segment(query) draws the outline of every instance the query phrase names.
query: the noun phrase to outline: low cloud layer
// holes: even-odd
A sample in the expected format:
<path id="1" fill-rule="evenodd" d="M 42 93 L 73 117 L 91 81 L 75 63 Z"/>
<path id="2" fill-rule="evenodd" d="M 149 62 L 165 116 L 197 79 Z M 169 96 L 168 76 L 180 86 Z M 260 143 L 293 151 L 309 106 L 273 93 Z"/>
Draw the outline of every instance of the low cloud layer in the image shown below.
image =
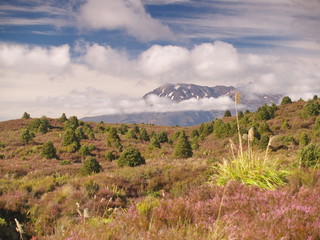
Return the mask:
<path id="1" fill-rule="evenodd" d="M 45 47 L 0 43 L 0 73 L 1 81 L 0 106 L 2 110 L 0 119 L 18 118 L 25 110 L 36 116 L 46 115 L 56 117 L 64 112 L 82 117 L 88 115 L 118 113 L 129 113 L 147 111 L 171 111 L 225 109 L 229 107 L 230 100 L 226 98 L 198 100 L 193 99 L 179 103 L 172 103 L 165 99 L 154 97 L 144 101 L 141 96 L 165 83 L 177 83 L 182 82 L 208 86 L 223 85 L 243 86 L 251 93 L 281 93 L 290 96 L 295 100 L 301 97 L 307 99 L 320 92 L 320 62 L 318 57 L 264 55 L 239 53 L 234 46 L 226 42 L 216 41 L 217 42 L 199 44 L 190 49 L 172 45 L 154 45 L 139 54 L 136 58 L 132 58 L 123 50 L 114 49 L 107 45 L 91 44 L 83 42 L 73 49 L 67 45 L 55 47 Z M 74 51 L 76 57 L 72 57 Z"/>

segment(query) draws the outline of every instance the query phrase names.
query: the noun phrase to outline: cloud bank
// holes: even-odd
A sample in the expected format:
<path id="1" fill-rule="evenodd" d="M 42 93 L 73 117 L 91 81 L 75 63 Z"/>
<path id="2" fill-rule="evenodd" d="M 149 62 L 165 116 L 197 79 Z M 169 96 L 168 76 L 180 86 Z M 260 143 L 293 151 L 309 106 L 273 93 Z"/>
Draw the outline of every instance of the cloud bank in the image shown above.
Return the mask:
<path id="1" fill-rule="evenodd" d="M 80 117 L 97 114 L 102 114 L 149 111 L 173 111 L 221 109 L 230 106 L 229 100 L 224 98 L 216 99 L 190 100 L 179 103 L 172 103 L 167 100 L 154 97 L 144 101 L 140 97 L 162 84 L 183 82 L 209 86 L 221 85 L 246 86 L 247 91 L 251 93 L 281 93 L 290 96 L 295 100 L 301 97 L 307 99 L 320 92 L 320 63 L 319 58 L 315 57 L 263 55 L 239 53 L 234 46 L 226 42 L 216 41 L 217 42 L 199 44 L 190 49 L 172 45 L 154 45 L 143 51 L 135 58 L 130 57 L 125 51 L 112 48 L 107 45 L 92 44 L 85 42 L 73 49 L 68 45 L 63 45 L 56 47 L 44 47 L 4 43 L 0 43 L 0 102 L 1 112 L 0 119 L 16 118 L 26 111 L 35 116 L 48 115 L 56 118 L 63 112 L 76 115 Z M 73 56 L 72 52 L 78 53 Z"/>

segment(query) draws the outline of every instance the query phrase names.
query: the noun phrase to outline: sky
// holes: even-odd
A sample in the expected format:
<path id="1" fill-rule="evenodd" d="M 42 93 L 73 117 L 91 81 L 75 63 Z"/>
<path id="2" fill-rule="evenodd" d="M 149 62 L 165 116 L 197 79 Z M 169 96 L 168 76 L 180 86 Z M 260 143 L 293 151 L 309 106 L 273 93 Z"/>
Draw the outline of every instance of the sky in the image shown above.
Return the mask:
<path id="1" fill-rule="evenodd" d="M 191 83 L 206 86 L 224 85 L 228 86 L 243 87 L 249 94 L 282 94 L 290 96 L 294 100 L 311 98 L 320 92 L 320 0 L 68 0 L 0 0 L 0 121 L 21 117 L 24 112 L 30 113 L 32 117 L 60 117 L 62 113 L 81 117 L 108 114 L 165 111 L 200 110 L 222 110 L 233 106 L 231 100 L 225 97 L 215 99 L 191 100 L 178 104 L 165 99 L 153 96 L 146 100 L 141 99 L 143 95 L 166 83 Z"/>

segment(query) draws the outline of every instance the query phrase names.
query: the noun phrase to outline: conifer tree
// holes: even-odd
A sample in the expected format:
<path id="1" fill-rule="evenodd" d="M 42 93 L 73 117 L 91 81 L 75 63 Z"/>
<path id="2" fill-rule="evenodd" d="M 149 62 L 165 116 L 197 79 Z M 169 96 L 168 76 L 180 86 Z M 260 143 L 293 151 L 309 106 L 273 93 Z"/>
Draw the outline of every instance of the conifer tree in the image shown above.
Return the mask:
<path id="1" fill-rule="evenodd" d="M 51 141 L 49 141 L 45 143 L 44 144 L 42 147 L 42 151 L 41 155 L 46 158 L 49 159 L 58 158 L 56 152 L 56 147 L 55 149 L 53 142 Z"/>
<path id="2" fill-rule="evenodd" d="M 193 154 L 191 145 L 184 131 L 183 130 L 180 134 L 176 144 L 175 143 L 174 155 L 175 157 L 180 158 L 187 158 L 192 157 Z"/>

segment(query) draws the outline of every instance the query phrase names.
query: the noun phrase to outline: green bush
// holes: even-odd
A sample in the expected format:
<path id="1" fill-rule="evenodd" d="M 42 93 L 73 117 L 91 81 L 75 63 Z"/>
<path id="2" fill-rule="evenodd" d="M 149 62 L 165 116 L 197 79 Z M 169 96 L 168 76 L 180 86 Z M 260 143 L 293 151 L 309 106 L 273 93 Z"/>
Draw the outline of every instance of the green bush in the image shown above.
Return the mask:
<path id="1" fill-rule="evenodd" d="M 59 121 L 63 123 L 67 121 L 68 120 L 65 113 L 63 113 L 59 119 Z"/>
<path id="2" fill-rule="evenodd" d="M 320 146 L 314 145 L 315 144 L 311 144 L 301 149 L 299 153 L 299 158 L 303 166 L 310 167 L 314 166 L 319 163 L 320 157 Z"/>
<path id="3" fill-rule="evenodd" d="M 86 194 L 91 198 L 93 198 L 99 190 L 99 184 L 98 184 L 91 179 L 90 180 L 84 183 L 84 186 Z"/>
<path id="4" fill-rule="evenodd" d="M 192 157 L 193 154 L 191 145 L 184 131 L 183 130 L 180 134 L 176 144 L 175 145 L 174 152 L 174 156 L 178 158 L 187 158 Z"/>
<path id="5" fill-rule="evenodd" d="M 221 138 L 226 137 L 230 135 L 231 129 L 230 123 L 224 123 L 222 120 L 218 119 L 216 121 L 215 119 L 213 130 L 214 128 L 214 134 L 215 134 L 217 138 Z"/>
<path id="6" fill-rule="evenodd" d="M 69 160 L 62 160 L 60 163 L 60 165 L 63 165 L 61 166 L 66 165 L 70 165 L 72 162 Z"/>
<path id="7" fill-rule="evenodd" d="M 275 105 L 269 106 L 265 104 L 263 106 L 259 107 L 256 113 L 256 120 L 269 120 L 275 117 L 275 110 L 278 108 Z"/>
<path id="8" fill-rule="evenodd" d="M 41 152 L 42 157 L 44 157 L 48 159 L 52 159 L 55 158 L 57 159 L 58 157 L 56 153 L 56 148 L 54 146 L 52 141 L 47 141 L 49 142 L 44 143 L 42 147 L 42 154 Z"/>
<path id="9" fill-rule="evenodd" d="M 226 110 L 224 114 L 224 117 L 231 117 L 232 115 L 230 110 Z"/>
<path id="10" fill-rule="evenodd" d="M 143 127 L 140 132 L 140 139 L 144 141 L 149 141 L 150 139 L 150 138 L 145 128 Z"/>
<path id="11" fill-rule="evenodd" d="M 117 159 L 117 156 L 116 156 L 114 151 L 110 150 L 111 151 L 107 151 L 105 154 L 105 158 L 106 160 L 111 162 L 112 161 Z"/>
<path id="12" fill-rule="evenodd" d="M 292 101 L 290 97 L 289 96 L 285 96 L 282 98 L 281 105 L 290 104 L 292 103 Z"/>
<path id="13" fill-rule="evenodd" d="M 79 150 L 79 153 L 83 156 L 90 156 L 91 154 L 89 147 L 86 145 L 82 145 Z"/>
<path id="14" fill-rule="evenodd" d="M 320 104 L 316 101 L 310 101 L 305 104 L 300 113 L 301 117 L 306 118 L 319 115 L 320 109 Z"/>
<path id="15" fill-rule="evenodd" d="M 127 166 L 133 167 L 138 166 L 142 164 L 145 164 L 145 160 L 141 155 L 140 151 L 138 149 L 134 148 L 128 148 L 121 154 L 117 161 L 118 167 Z"/>
<path id="16" fill-rule="evenodd" d="M 94 173 L 99 173 L 102 169 L 102 168 L 98 161 L 93 157 L 87 157 L 87 159 L 83 162 L 83 166 L 82 166 L 81 170 L 80 170 L 83 175 L 90 175 Z"/>
<path id="17" fill-rule="evenodd" d="M 168 136 L 167 132 L 163 131 L 161 132 L 157 135 L 158 142 L 159 141 L 161 143 L 169 142 L 168 141 Z"/>
<path id="18" fill-rule="evenodd" d="M 25 111 L 22 117 L 22 119 L 29 119 L 30 118 L 30 114 L 29 114 L 26 112 Z"/>
<path id="19" fill-rule="evenodd" d="M 259 143 L 259 149 L 265 150 L 267 148 L 269 141 L 269 136 L 265 135 L 261 137 Z"/>
<path id="20" fill-rule="evenodd" d="M 302 133 L 299 140 L 299 146 L 302 147 L 303 147 L 308 145 L 310 141 L 309 137 L 307 133 Z"/>
<path id="21" fill-rule="evenodd" d="M 154 148 L 157 149 L 161 148 L 160 142 L 159 141 L 157 137 L 158 136 L 154 136 L 154 138 L 153 136 L 150 142 L 150 146 L 149 144 L 150 148 Z"/>
<path id="22" fill-rule="evenodd" d="M 31 141 L 32 141 L 35 136 L 33 132 L 32 132 L 28 129 L 22 129 L 21 133 L 20 138 L 23 142 L 27 144 Z"/>

